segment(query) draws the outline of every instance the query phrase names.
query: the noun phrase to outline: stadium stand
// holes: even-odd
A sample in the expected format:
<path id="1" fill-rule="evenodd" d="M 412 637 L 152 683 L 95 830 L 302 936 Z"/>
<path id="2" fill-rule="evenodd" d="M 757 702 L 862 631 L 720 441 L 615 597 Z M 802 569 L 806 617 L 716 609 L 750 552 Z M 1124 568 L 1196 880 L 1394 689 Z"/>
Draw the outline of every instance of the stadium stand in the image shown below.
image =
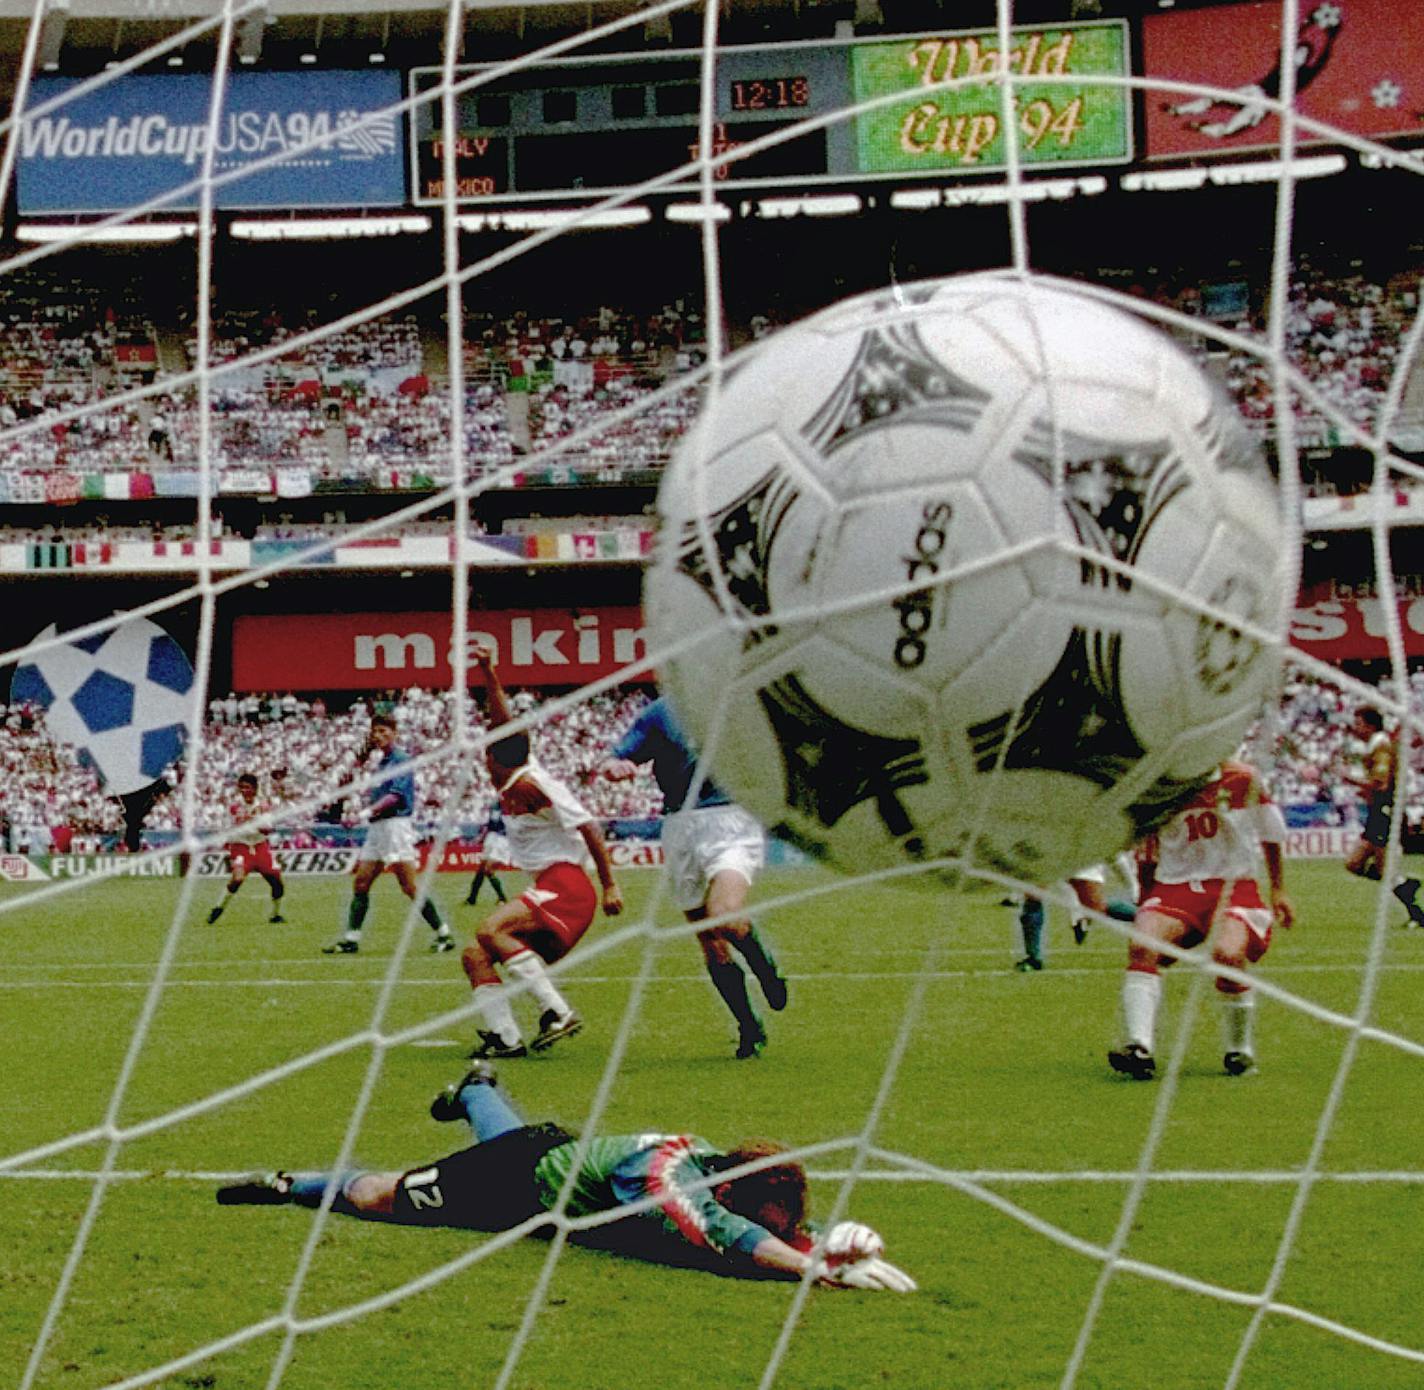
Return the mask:
<path id="1" fill-rule="evenodd" d="M 374 711 L 395 713 L 403 744 L 414 756 L 430 751 L 450 736 L 450 692 L 417 687 L 340 703 L 283 692 L 229 694 L 210 702 L 199 775 L 199 818 L 205 830 L 228 822 L 230 791 L 238 772 L 255 771 L 266 784 L 299 788 L 302 799 L 321 809 L 310 819 L 340 820 L 345 811 L 337 789 L 354 774 Z M 1361 752 L 1351 726 L 1355 705 L 1338 686 L 1296 671 L 1287 678 L 1277 710 L 1247 737 L 1248 746 L 1268 749 L 1276 798 L 1314 824 L 1353 825 L 1359 807 L 1359 791 L 1341 776 Z M 66 747 L 50 744 L 39 712 L 17 705 L 0 713 L 0 765 L 6 772 L 11 849 L 60 826 L 79 836 L 114 836 L 122 830 L 122 811 Z M 592 811 L 604 818 L 645 818 L 661 814 L 661 796 L 646 767 L 631 783 L 613 784 L 599 778 L 596 771 L 611 744 L 651 696 L 642 687 L 596 695 L 539 725 L 535 749 L 542 762 L 575 789 Z M 447 761 L 429 764 L 418 773 L 419 816 L 429 831 L 462 769 Z M 493 793 L 481 765 L 459 812 L 471 832 L 481 823 Z M 1410 828 L 1424 826 L 1424 743 L 1411 748 L 1412 792 L 1405 816 Z M 170 773 L 175 793 L 156 804 L 146 823 L 153 830 L 176 829 L 182 780 Z M 1410 677 L 1411 702 L 1424 716 L 1424 669 Z M 539 698 L 530 690 L 514 696 L 519 712 L 530 710 Z"/>
<path id="2" fill-rule="evenodd" d="M 302 473 L 313 487 L 429 488 L 451 482 L 448 372 L 437 371 L 436 328 L 411 314 L 375 320 L 258 364 L 241 365 L 248 354 L 280 347 L 312 325 L 313 313 L 226 309 L 214 322 L 209 357 L 222 371 L 212 382 L 212 448 L 226 490 L 253 491 L 249 474 L 278 468 Z M 471 315 L 466 329 L 464 430 L 468 473 L 478 480 L 580 430 L 593 431 L 587 443 L 552 469 L 513 473 L 511 483 L 617 482 L 660 467 L 696 412 L 697 394 L 691 388 L 598 434 L 599 417 L 625 410 L 701 363 L 704 324 L 695 305 L 642 315 L 601 311 L 550 317 Z M 39 429 L 34 421 L 104 400 L 137 368 L 164 377 L 153 327 L 110 303 L 114 293 L 70 278 L 44 284 L 31 277 L 7 288 L 0 304 L 0 477 L 14 500 L 42 500 L 55 492 L 54 475 L 72 475 L 80 497 L 95 491 L 85 475 L 191 473 L 196 469 L 200 442 L 197 394 L 190 388 Z M 1288 355 L 1331 403 L 1364 427 L 1375 423 L 1416 299 L 1422 266 L 1404 257 L 1385 274 L 1330 268 L 1302 252 L 1294 270 L 1286 327 Z M 1258 295 L 1221 309 L 1207 280 L 1164 283 L 1129 267 L 1099 272 L 1148 299 L 1258 338 L 1265 332 L 1266 307 Z M 1237 401 L 1245 418 L 1265 436 L 1273 430 L 1270 373 L 1260 358 L 1193 336 L 1191 346 Z M 1335 423 L 1299 402 L 1296 425 L 1304 447 L 1346 443 Z M 760 337 L 773 323 L 760 309 L 731 329 L 734 340 Z M 197 340 L 189 326 L 178 367 L 197 362 Z M 149 481 L 134 481 L 131 495 L 184 491 Z M 1332 491 L 1328 469 L 1312 486 Z"/>
<path id="3" fill-rule="evenodd" d="M 206 830 L 231 822 L 230 797 L 238 773 L 255 771 L 268 787 L 286 786 L 315 808 L 311 820 L 340 821 L 345 811 L 338 788 L 355 774 L 373 711 L 393 712 L 399 721 L 402 746 L 418 757 L 450 737 L 450 692 L 418 688 L 354 700 L 344 708 L 289 693 L 231 694 L 210 702 L 198 775 L 200 825 Z M 53 744 L 45 733 L 42 713 L 24 706 L 11 706 L 0 717 L 0 765 L 6 772 L 8 825 L 12 850 L 45 842 L 57 827 L 83 837 L 118 835 L 123 829 L 122 810 L 66 746 Z M 644 689 L 633 688 L 595 697 L 540 725 L 535 748 L 542 762 L 575 789 L 594 813 L 606 818 L 641 818 L 661 813 L 661 796 L 646 770 L 630 784 L 612 784 L 595 775 L 608 747 L 650 697 Z M 418 773 L 419 819 L 431 829 L 462 770 L 449 761 L 430 764 Z M 480 764 L 459 813 L 473 832 L 482 822 L 494 792 Z M 181 776 L 170 772 L 174 794 L 159 801 L 146 821 L 151 830 L 173 830 L 178 824 Z M 516 704 L 527 710 L 536 697 L 520 691 Z M 297 822 L 287 829 L 300 832 L 308 827 Z"/>

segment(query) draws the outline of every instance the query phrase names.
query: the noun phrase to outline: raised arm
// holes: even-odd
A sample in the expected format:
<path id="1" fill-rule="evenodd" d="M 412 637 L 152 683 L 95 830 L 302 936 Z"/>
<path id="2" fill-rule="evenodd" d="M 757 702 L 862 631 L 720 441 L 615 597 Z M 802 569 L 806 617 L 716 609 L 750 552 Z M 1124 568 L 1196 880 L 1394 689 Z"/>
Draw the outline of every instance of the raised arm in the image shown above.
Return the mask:
<path id="1" fill-rule="evenodd" d="M 497 728 L 511 721 L 513 716 L 508 700 L 497 671 L 493 651 L 488 645 L 477 641 L 470 644 L 470 653 L 486 684 L 490 727 Z"/>

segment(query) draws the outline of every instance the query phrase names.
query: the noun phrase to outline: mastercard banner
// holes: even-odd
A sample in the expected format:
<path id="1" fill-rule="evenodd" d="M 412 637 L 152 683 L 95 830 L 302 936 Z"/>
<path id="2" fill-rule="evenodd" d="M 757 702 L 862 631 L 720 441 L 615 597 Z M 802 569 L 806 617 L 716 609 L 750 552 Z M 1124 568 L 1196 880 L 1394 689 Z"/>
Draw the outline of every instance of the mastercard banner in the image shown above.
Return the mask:
<path id="1" fill-rule="evenodd" d="M 1281 97 L 1281 5 L 1278 0 L 1151 15 L 1141 23 L 1144 74 L 1230 90 L 1240 101 L 1222 101 L 1145 89 L 1145 153 L 1152 158 L 1211 152 L 1229 153 L 1278 146 L 1280 121 L 1262 103 Z M 1416 0 L 1305 0 L 1300 6 L 1293 50 L 1297 113 L 1354 134 L 1377 139 L 1424 133 L 1424 7 Z M 1329 136 L 1297 127 L 1298 144 L 1329 142 Z"/>

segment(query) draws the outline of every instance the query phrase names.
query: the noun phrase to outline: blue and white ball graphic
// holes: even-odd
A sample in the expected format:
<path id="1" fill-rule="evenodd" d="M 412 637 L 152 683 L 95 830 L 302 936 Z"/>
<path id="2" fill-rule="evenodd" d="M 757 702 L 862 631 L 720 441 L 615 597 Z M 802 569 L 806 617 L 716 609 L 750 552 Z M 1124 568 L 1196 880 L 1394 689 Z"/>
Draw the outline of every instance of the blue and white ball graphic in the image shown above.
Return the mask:
<path id="1" fill-rule="evenodd" d="M 109 631 L 43 651 L 17 668 L 11 684 L 10 703 L 28 703 L 44 708 L 50 737 L 77 748 L 82 759 L 95 769 L 109 795 L 124 795 L 150 785 L 180 756 L 184 748 L 194 675 L 188 655 L 168 633 L 146 618 L 130 618 Z M 32 640 L 32 645 L 55 638 L 58 630 L 53 623 Z"/>

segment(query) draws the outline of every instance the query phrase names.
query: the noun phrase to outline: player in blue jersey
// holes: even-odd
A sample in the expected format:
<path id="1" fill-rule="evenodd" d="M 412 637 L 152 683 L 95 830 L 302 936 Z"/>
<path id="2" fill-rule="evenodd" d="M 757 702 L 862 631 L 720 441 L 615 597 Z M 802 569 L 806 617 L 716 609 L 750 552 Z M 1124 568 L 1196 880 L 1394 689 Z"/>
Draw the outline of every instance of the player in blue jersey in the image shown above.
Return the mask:
<path id="1" fill-rule="evenodd" d="M 809 1276 L 828 1286 L 912 1293 L 918 1287 L 909 1275 L 883 1258 L 884 1240 L 861 1222 L 840 1222 L 819 1240 L 806 1219 L 807 1179 L 801 1164 L 781 1158 L 783 1146 L 757 1139 L 725 1152 L 694 1136 L 645 1133 L 580 1141 L 555 1123 L 526 1125 L 498 1086 L 488 1063 L 482 1063 L 433 1101 L 430 1114 L 439 1121 L 467 1120 L 474 1145 L 403 1173 L 354 1171 L 296 1176 L 282 1170 L 217 1189 L 220 1205 L 321 1205 L 329 1188 L 332 1211 L 377 1220 L 495 1232 L 529 1224 L 530 1232 L 551 1226 L 536 1219 L 554 1209 L 566 1191 L 565 1213 L 571 1220 L 633 1207 L 624 1218 L 579 1232 L 580 1241 L 660 1263 L 697 1266 L 744 1277 L 793 1279 Z"/>
<path id="2" fill-rule="evenodd" d="M 772 1010 L 783 1010 L 787 1001 L 787 984 L 758 932 L 744 914 L 747 892 L 764 857 L 761 826 L 707 777 L 693 790 L 698 758 L 665 698 L 658 698 L 642 710 L 603 766 L 604 775 L 614 781 L 632 779 L 640 764 L 650 763 L 664 799 L 663 853 L 671 875 L 673 898 L 689 922 L 726 918 L 697 933 L 709 977 L 739 1025 L 738 1059 L 757 1057 L 766 1045 L 766 1031 L 750 1000 L 745 973 L 733 956 L 733 948 L 746 960 Z"/>
<path id="3" fill-rule="evenodd" d="M 369 892 L 376 878 L 387 868 L 393 873 L 406 897 L 414 901 L 419 898 L 415 869 L 420 861 L 413 820 L 416 801 L 415 777 L 408 755 L 396 746 L 397 730 L 393 716 L 379 713 L 372 718 L 369 740 L 362 758 L 363 764 L 373 757 L 384 775 L 369 788 L 369 801 L 360 818 L 367 827 L 354 872 L 345 933 L 322 949 L 325 954 L 357 954 L 362 928 L 369 909 Z M 455 942 L 432 899 L 420 900 L 420 913 L 435 934 L 430 949 L 437 952 L 453 951 Z"/>

